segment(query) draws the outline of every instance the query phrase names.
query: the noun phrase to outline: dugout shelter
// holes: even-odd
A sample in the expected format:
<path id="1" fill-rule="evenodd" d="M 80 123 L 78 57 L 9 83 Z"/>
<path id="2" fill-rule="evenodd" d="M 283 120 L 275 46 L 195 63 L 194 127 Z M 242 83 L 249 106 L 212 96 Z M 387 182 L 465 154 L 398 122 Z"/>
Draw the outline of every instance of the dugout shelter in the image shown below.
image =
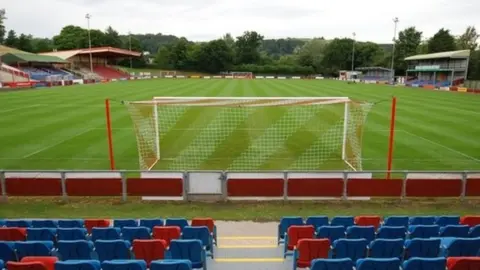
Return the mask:
<path id="1" fill-rule="evenodd" d="M 470 50 L 460 50 L 458 51 L 452 51 L 429 54 L 418 55 L 405 58 L 407 65 L 406 75 L 407 77 L 407 85 L 427 86 L 436 87 L 446 87 L 460 85 L 466 80 L 470 55 Z"/>

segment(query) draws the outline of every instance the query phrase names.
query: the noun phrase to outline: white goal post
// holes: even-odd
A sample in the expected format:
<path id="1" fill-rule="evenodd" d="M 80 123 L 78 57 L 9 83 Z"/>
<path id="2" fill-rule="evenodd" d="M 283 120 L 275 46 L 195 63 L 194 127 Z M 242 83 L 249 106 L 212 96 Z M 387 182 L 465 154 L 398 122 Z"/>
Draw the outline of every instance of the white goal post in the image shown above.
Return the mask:
<path id="1" fill-rule="evenodd" d="M 212 169 L 221 170 L 265 170 L 269 169 L 282 170 L 290 169 L 295 170 L 362 170 L 362 158 L 361 154 L 363 127 L 373 103 L 354 101 L 347 97 L 155 97 L 151 100 L 141 101 L 125 101 L 134 125 L 137 142 L 140 168 L 144 170 L 152 170 L 159 163 L 159 169 L 184 170 Z"/>

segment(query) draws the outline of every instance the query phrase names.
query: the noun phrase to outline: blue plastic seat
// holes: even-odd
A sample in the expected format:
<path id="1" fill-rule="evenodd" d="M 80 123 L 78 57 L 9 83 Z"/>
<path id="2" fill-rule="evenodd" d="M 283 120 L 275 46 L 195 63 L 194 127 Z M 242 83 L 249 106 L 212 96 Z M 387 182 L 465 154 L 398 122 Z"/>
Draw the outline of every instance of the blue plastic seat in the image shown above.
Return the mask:
<path id="1" fill-rule="evenodd" d="M 356 270 L 399 270 L 400 268 L 401 262 L 399 258 L 385 258 L 381 259 L 373 258 L 367 258 L 365 259 L 359 259 L 356 264 Z"/>
<path id="2" fill-rule="evenodd" d="M 316 230 L 316 238 L 325 238 L 329 239 L 332 244 L 335 240 L 341 239 L 346 237 L 345 228 L 344 226 L 322 226 Z"/>
<path id="3" fill-rule="evenodd" d="M 57 231 L 57 240 L 62 241 L 81 240 L 87 240 L 87 230 L 84 228 L 58 228 Z"/>
<path id="4" fill-rule="evenodd" d="M 71 241 L 58 241 L 57 246 L 58 251 L 61 260 L 92 260 L 93 244 L 91 241 L 81 240 L 73 240 Z"/>
<path id="5" fill-rule="evenodd" d="M 92 228 L 91 241 L 95 242 L 98 240 L 117 240 L 121 239 L 121 232 L 120 228 L 106 227 L 96 227 Z"/>
<path id="6" fill-rule="evenodd" d="M 68 220 L 58 220 L 58 227 L 61 228 L 84 228 L 84 220 L 82 219 L 70 219 Z"/>
<path id="7" fill-rule="evenodd" d="M 136 239 L 151 239 L 151 232 L 149 228 L 145 227 L 123 227 L 122 230 L 122 235 L 123 239 L 131 242 L 131 243 Z"/>
<path id="8" fill-rule="evenodd" d="M 134 219 L 116 219 L 114 220 L 113 221 L 113 227 L 122 229 L 124 227 L 137 227 L 138 225 L 138 220 Z"/>
<path id="9" fill-rule="evenodd" d="M 386 218 L 385 217 L 383 226 L 392 226 L 396 227 L 399 226 L 408 227 L 409 223 L 409 217 L 407 216 L 390 216 Z"/>
<path id="10" fill-rule="evenodd" d="M 31 221 L 29 220 L 11 219 L 9 219 L 5 221 L 5 226 L 8 227 L 14 227 L 27 228 L 32 227 L 31 225 Z"/>
<path id="11" fill-rule="evenodd" d="M 354 266 L 354 265 L 351 259 L 347 258 L 342 258 L 344 259 L 316 259 L 312 260 L 311 266 L 310 270 L 352 270 Z"/>
<path id="12" fill-rule="evenodd" d="M 336 216 L 332 218 L 330 225 L 333 226 L 343 226 L 346 228 L 352 226 L 354 226 L 354 217 L 352 216 Z"/>
<path id="13" fill-rule="evenodd" d="M 6 222 L 4 219 L 0 219 L 0 227 L 1 227 L 5 226 Z"/>
<path id="14" fill-rule="evenodd" d="M 164 220 L 160 219 L 140 219 L 139 222 L 139 226 L 146 227 L 150 229 L 151 230 L 153 230 L 153 227 L 158 226 L 164 226 Z"/>
<path id="15" fill-rule="evenodd" d="M 132 258 L 130 251 L 131 246 L 130 242 L 122 240 L 98 240 L 94 242 L 95 250 L 98 255 L 98 259 L 102 262 L 108 260 L 127 260 Z"/>
<path id="16" fill-rule="evenodd" d="M 438 257 L 440 252 L 440 246 L 441 242 L 440 239 L 413 239 L 405 241 L 405 260 L 413 257 L 432 258 Z"/>
<path id="17" fill-rule="evenodd" d="M 0 259 L 0 269 L 4 269 L 4 261 Z"/>
<path id="18" fill-rule="evenodd" d="M 304 225 L 303 219 L 302 217 L 294 216 L 291 216 L 287 217 L 282 217 L 278 226 L 277 237 L 277 244 L 284 243 L 285 236 L 289 227 L 291 226 L 298 225 Z"/>
<path id="19" fill-rule="evenodd" d="M 444 257 L 474 257 L 480 255 L 480 238 L 455 238 L 441 238 L 441 244 L 440 255 Z"/>
<path id="20" fill-rule="evenodd" d="M 442 227 L 449 225 L 459 225 L 460 221 L 460 217 L 458 216 L 439 216 L 435 218 L 435 225 L 440 225 L 438 226 Z"/>
<path id="21" fill-rule="evenodd" d="M 188 226 L 184 228 L 182 235 L 182 239 L 189 240 L 200 240 L 205 248 L 207 252 L 207 256 L 214 258 L 213 245 L 213 239 L 212 235 L 209 230 L 208 227 L 204 226 L 200 227 L 194 227 Z"/>
<path id="22" fill-rule="evenodd" d="M 183 231 L 183 228 L 190 225 L 189 224 L 188 221 L 184 218 L 168 218 L 167 220 L 166 218 L 165 226 L 176 226 L 180 227 L 180 230 Z"/>
<path id="23" fill-rule="evenodd" d="M 446 258 L 442 257 L 439 257 L 435 258 L 412 258 L 403 262 L 403 270 L 445 270 L 446 268 Z"/>
<path id="24" fill-rule="evenodd" d="M 369 246 L 369 257 L 376 258 L 400 258 L 403 256 L 404 246 L 404 240 L 400 238 L 398 239 L 377 239 L 371 242 Z"/>
<path id="25" fill-rule="evenodd" d="M 409 225 L 434 225 L 435 223 L 435 217 L 433 216 L 414 216 L 409 218 Z"/>
<path id="26" fill-rule="evenodd" d="M 472 226 L 469 232 L 469 237 L 472 238 L 480 237 L 480 225 L 477 225 L 473 227 Z"/>
<path id="27" fill-rule="evenodd" d="M 4 262 L 13 261 L 17 261 L 17 256 L 15 252 L 15 242 L 1 241 L 0 242 L 0 260 L 3 260 Z"/>
<path id="28" fill-rule="evenodd" d="M 349 239 L 365 239 L 369 242 L 373 241 L 375 238 L 375 227 L 373 226 L 351 226 L 347 228 L 346 233 L 346 238 Z"/>
<path id="29" fill-rule="evenodd" d="M 465 238 L 469 237 L 469 235 L 470 227 L 466 225 L 448 225 L 440 228 L 439 232 L 439 236 L 442 237 L 456 237 Z"/>
<path id="30" fill-rule="evenodd" d="M 406 227 L 402 226 L 383 226 L 378 229 L 378 231 L 376 237 L 380 239 L 397 239 L 402 238 L 400 239 L 405 239 L 406 235 Z"/>
<path id="31" fill-rule="evenodd" d="M 27 241 L 49 241 L 56 242 L 56 229 L 54 228 L 27 228 Z"/>
<path id="32" fill-rule="evenodd" d="M 191 270 L 192 268 L 192 263 L 188 260 L 177 260 L 169 259 L 167 260 L 160 260 L 152 261 L 151 265 L 150 266 L 150 270 Z"/>
<path id="33" fill-rule="evenodd" d="M 143 260 L 109 260 L 101 262 L 101 266 L 102 270 L 145 270 L 147 269 L 147 265 L 145 261 Z"/>
<path id="34" fill-rule="evenodd" d="M 169 247 L 172 260 L 173 259 L 190 260 L 192 263 L 192 268 L 196 269 L 203 267 L 204 270 L 207 270 L 206 253 L 200 240 L 172 240 Z"/>
<path id="35" fill-rule="evenodd" d="M 427 238 L 438 237 L 440 228 L 438 225 L 412 225 L 408 227 L 408 236 L 410 239 L 419 238 Z"/>
<path id="36" fill-rule="evenodd" d="M 364 239 L 338 239 L 333 244 L 333 253 L 335 258 L 350 258 L 354 262 L 361 258 L 365 258 L 367 255 L 367 251 L 368 241 Z"/>
<path id="37" fill-rule="evenodd" d="M 15 242 L 15 247 L 18 259 L 20 260 L 24 257 L 31 256 L 51 256 L 54 247 L 54 243 L 51 241 L 28 241 L 26 242 Z"/>
<path id="38" fill-rule="evenodd" d="M 55 263 L 55 270 L 99 270 L 101 269 L 101 265 L 99 261 L 97 260 L 69 260 L 67 261 L 59 261 Z"/>
<path id="39" fill-rule="evenodd" d="M 315 230 L 322 226 L 328 226 L 329 224 L 329 220 L 328 216 L 310 216 L 306 218 L 305 225 L 310 225 L 314 226 Z"/>
<path id="40" fill-rule="evenodd" d="M 58 224 L 56 220 L 46 219 L 44 220 L 32 220 L 31 223 L 32 227 L 35 228 L 57 228 L 58 226 Z"/>

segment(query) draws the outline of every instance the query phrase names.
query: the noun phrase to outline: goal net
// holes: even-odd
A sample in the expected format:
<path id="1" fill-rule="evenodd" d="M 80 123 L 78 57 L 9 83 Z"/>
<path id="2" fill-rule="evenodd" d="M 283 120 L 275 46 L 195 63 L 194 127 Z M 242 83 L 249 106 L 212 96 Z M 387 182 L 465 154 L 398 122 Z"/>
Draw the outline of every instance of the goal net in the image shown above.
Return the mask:
<path id="1" fill-rule="evenodd" d="M 263 170 L 362 170 L 362 135 L 365 122 L 373 103 L 354 101 L 345 97 L 302 97 L 298 98 L 266 97 L 156 97 L 152 100 L 142 101 L 124 101 L 133 122 L 138 147 L 139 163 L 142 170 L 160 169 L 165 170 L 231 170 L 240 171 Z"/>

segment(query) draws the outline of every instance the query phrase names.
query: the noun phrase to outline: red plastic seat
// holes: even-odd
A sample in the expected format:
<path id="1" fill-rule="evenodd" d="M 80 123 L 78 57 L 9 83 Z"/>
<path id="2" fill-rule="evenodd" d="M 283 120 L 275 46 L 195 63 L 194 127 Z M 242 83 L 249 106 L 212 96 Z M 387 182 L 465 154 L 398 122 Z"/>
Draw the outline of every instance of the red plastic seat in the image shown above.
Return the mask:
<path id="1" fill-rule="evenodd" d="M 181 231 L 180 227 L 176 226 L 155 226 L 153 229 L 153 238 L 156 239 L 165 240 L 166 244 L 167 247 L 171 246 L 170 245 L 171 240 L 178 239 L 179 239 L 181 235 Z"/>
<path id="2" fill-rule="evenodd" d="M 43 263 L 39 262 L 18 262 L 8 261 L 6 265 L 7 270 L 48 270 L 46 266 Z"/>
<path id="3" fill-rule="evenodd" d="M 43 264 L 47 269 L 48 270 L 54 270 L 55 268 L 55 264 L 58 260 L 58 258 L 54 256 L 28 256 L 22 258 L 21 262 L 39 262 Z"/>
<path id="4" fill-rule="evenodd" d="M 26 241 L 26 228 L 19 228 L 12 227 L 8 228 L 0 228 L 0 241 Z"/>
<path id="5" fill-rule="evenodd" d="M 85 228 L 86 228 L 88 233 L 91 233 L 93 227 L 109 227 L 110 225 L 110 220 L 106 219 L 86 219 L 84 222 Z"/>
<path id="6" fill-rule="evenodd" d="M 376 230 L 380 225 L 381 221 L 381 218 L 378 216 L 356 216 L 354 221 L 357 226 L 374 226 Z"/>
<path id="7" fill-rule="evenodd" d="M 480 257 L 450 257 L 448 258 L 447 259 L 447 269 L 450 270 L 479 270 L 480 268 Z"/>
<path id="8" fill-rule="evenodd" d="M 328 258 L 330 247 L 330 243 L 329 239 L 300 239 L 297 244 L 297 251 L 298 255 L 296 263 L 297 267 L 304 268 L 310 267 L 312 259 Z"/>
<path id="9" fill-rule="evenodd" d="M 480 225 L 480 216 L 468 215 L 460 218 L 460 224 L 463 225 L 467 225 L 471 227 L 473 227 L 477 225 Z"/>
<path id="10" fill-rule="evenodd" d="M 288 242 L 286 243 L 287 245 L 287 249 L 290 250 L 294 250 L 299 240 L 304 239 L 312 239 L 314 238 L 315 230 L 313 226 L 309 225 L 307 226 L 290 226 L 287 231 Z"/>
<path id="11" fill-rule="evenodd" d="M 191 226 L 195 227 L 202 226 L 207 226 L 211 234 L 212 233 L 214 232 L 214 225 L 215 227 L 214 220 L 211 218 L 193 218 L 191 222 Z"/>
<path id="12" fill-rule="evenodd" d="M 167 248 L 167 243 L 165 240 L 157 239 L 153 239 L 143 240 L 137 239 L 133 241 L 133 252 L 135 256 L 135 260 L 136 259 L 146 260 L 147 266 L 150 266 L 151 261 L 156 260 L 160 260 L 165 258 L 165 252 Z"/>

